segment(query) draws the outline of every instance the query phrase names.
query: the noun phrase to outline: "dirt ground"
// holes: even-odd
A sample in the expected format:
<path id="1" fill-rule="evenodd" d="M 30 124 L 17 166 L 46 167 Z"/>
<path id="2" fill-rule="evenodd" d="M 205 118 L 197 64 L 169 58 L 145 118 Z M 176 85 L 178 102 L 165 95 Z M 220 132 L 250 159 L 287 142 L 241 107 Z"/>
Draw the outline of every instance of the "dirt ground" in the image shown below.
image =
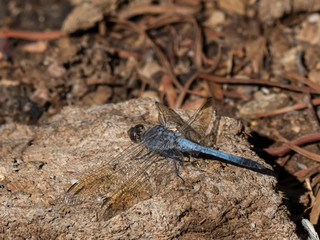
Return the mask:
<path id="1" fill-rule="evenodd" d="M 320 1 L 270 0 L 162 1 L 80 0 L 58 1 L 31 0 L 27 1 L 0 0 L 0 48 L 0 136 L 1 140 L 0 171 L 0 193 L 2 209 L 6 214 L 0 228 L 1 237 L 19 239 L 100 237 L 89 231 L 108 226 L 102 236 L 141 238 L 140 233 L 147 230 L 155 234 L 144 238 L 211 238 L 271 238 L 277 230 L 287 228 L 286 238 L 305 237 L 307 233 L 301 223 L 301 219 L 308 219 L 319 231 L 320 197 L 319 135 L 320 73 Z M 191 183 L 197 183 L 218 200 L 195 208 L 182 204 L 183 200 L 199 201 L 204 197 L 193 193 L 189 185 L 185 190 L 176 182 L 166 190 L 164 186 L 149 200 L 139 202 L 127 213 L 110 220 L 118 223 L 93 222 L 93 207 L 84 205 L 77 219 L 73 208 L 63 211 L 58 199 L 64 194 L 77 171 L 82 175 L 104 159 L 106 148 L 113 149 L 114 139 L 121 136 L 120 146 L 128 140 L 124 134 L 136 119 L 156 123 L 156 115 L 151 103 L 157 100 L 172 108 L 196 109 L 209 97 L 214 97 L 218 114 L 241 120 L 249 142 L 244 137 L 245 153 L 252 151 L 247 157 L 252 157 L 273 167 L 276 177 L 264 177 L 245 171 L 239 191 L 244 194 L 252 189 L 252 195 L 241 199 L 235 193 L 242 171 L 235 167 L 221 169 L 215 164 L 206 165 L 208 173 L 198 179 L 196 170 L 187 168 Z M 78 158 L 101 160 L 68 171 L 69 164 L 75 166 Z M 207 184 L 206 178 L 221 181 L 219 186 L 232 185 L 226 189 L 212 189 L 218 186 Z M 157 205 L 167 220 L 155 217 L 152 211 Z M 124 102 L 131 99 L 140 99 L 141 106 L 135 101 L 118 105 L 104 105 Z M 68 231 L 59 229 L 55 224 L 71 229 L 72 235 L 66 236 Z M 174 191 L 181 193 L 181 199 L 175 203 Z M 124 129 L 112 130 L 115 121 Z M 273 200 L 269 215 L 265 205 Z M 209 218 L 199 225 L 209 208 Z M 95 117 L 109 117 L 110 123 L 105 119 L 93 121 Z M 247 227 L 256 225 L 255 235 Z M 137 222 L 138 208 L 143 217 Z M 94 133 L 87 136 L 80 128 Z M 163 230 L 156 222 L 168 225 Z M 228 129 L 234 137 L 241 134 Z M 230 205 L 222 205 L 221 200 L 229 201 Z M 272 211 L 282 212 L 282 219 Z M 28 216 L 26 209 L 34 209 Z M 145 98 L 153 99 L 147 105 Z M 85 146 L 88 152 L 78 150 Z M 261 185 L 267 190 L 258 190 Z M 85 222 L 87 212 L 91 214 Z M 259 222 L 262 215 L 267 218 Z M 275 227 L 281 220 L 283 225 Z M 37 228 L 40 223 L 47 226 Z M 53 163 L 60 156 L 60 162 Z M 163 236 L 166 228 L 169 234 Z M 80 230 L 87 225 L 91 228 Z"/>

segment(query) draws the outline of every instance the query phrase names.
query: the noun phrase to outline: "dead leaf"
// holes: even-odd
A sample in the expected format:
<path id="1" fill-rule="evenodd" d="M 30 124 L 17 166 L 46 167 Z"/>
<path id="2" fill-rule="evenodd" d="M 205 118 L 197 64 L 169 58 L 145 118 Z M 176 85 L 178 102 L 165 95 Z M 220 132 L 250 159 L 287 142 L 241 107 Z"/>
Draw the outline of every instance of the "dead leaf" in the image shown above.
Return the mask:
<path id="1" fill-rule="evenodd" d="M 259 73 L 260 71 L 263 67 L 263 62 L 264 56 L 267 50 L 266 49 L 266 39 L 262 36 L 254 40 L 247 42 L 245 46 L 246 50 L 246 58 L 245 62 L 247 61 L 251 61 L 251 63 L 254 73 Z"/>
<path id="2" fill-rule="evenodd" d="M 219 0 L 218 3 L 218 4 L 220 8 L 230 12 L 232 12 L 242 15 L 246 14 L 245 13 L 245 2 L 242 0 Z"/>

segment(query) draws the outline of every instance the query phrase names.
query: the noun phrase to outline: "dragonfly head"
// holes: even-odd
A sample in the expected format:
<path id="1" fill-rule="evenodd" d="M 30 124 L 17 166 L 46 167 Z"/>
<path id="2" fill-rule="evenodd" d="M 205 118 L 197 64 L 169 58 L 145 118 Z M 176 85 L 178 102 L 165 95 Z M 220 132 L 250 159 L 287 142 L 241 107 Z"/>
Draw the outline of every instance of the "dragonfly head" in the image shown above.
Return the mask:
<path id="1" fill-rule="evenodd" d="M 134 143 L 138 143 L 142 141 L 142 135 L 145 130 L 145 127 L 141 124 L 139 124 L 129 129 L 128 134 L 130 138 Z"/>

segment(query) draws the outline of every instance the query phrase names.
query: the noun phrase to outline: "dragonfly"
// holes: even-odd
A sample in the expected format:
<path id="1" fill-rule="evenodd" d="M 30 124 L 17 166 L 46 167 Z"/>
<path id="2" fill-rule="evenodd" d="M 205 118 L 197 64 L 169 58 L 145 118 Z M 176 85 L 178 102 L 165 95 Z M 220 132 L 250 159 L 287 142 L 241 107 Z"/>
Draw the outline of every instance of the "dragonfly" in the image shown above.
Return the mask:
<path id="1" fill-rule="evenodd" d="M 109 160 L 105 162 L 102 166 L 81 178 L 68 189 L 66 195 L 66 199 L 70 202 L 74 201 L 88 195 L 92 195 L 102 199 L 100 218 L 109 219 L 128 209 L 141 200 L 145 195 L 157 186 L 149 181 L 150 177 L 158 174 L 160 178 L 168 175 L 168 169 L 172 169 L 176 176 L 184 182 L 184 180 L 180 175 L 180 168 L 185 162 L 184 158 L 191 155 L 196 157 L 202 154 L 210 158 L 217 158 L 226 162 L 231 163 L 243 168 L 247 168 L 262 173 L 268 169 L 263 165 L 255 161 L 216 150 L 205 146 L 205 138 L 208 134 L 208 128 L 214 111 L 212 98 L 209 98 L 195 113 L 188 121 L 184 121 L 178 113 L 162 104 L 157 102 L 155 104 L 159 112 L 158 117 L 159 124 L 148 128 L 141 124 L 139 124 L 129 129 L 128 134 L 132 142 L 128 148 Z"/>

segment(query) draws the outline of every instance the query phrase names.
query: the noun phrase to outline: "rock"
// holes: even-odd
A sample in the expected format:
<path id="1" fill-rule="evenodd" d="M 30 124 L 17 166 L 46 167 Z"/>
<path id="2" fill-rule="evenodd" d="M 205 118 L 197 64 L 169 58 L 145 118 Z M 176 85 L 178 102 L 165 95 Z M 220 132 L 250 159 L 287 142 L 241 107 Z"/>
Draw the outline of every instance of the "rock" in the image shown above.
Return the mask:
<path id="1" fill-rule="evenodd" d="M 319 86 L 320 84 L 320 72 L 315 70 L 311 70 L 308 74 L 308 78 L 313 82 L 318 84 Z"/>
<path id="2" fill-rule="evenodd" d="M 96 91 L 90 93 L 86 95 L 83 99 L 84 104 L 89 105 L 100 105 L 106 103 L 108 99 L 112 96 L 112 89 L 108 86 L 98 86 L 96 90 Z"/>
<path id="3" fill-rule="evenodd" d="M 107 1 L 95 0 L 90 1 L 82 0 L 76 0 L 72 1 L 74 8 L 64 21 L 62 27 L 63 32 L 72 33 L 81 30 L 86 30 L 94 26 L 95 24 L 103 19 L 104 15 L 109 15 L 116 10 L 121 1 L 117 0 L 111 0 Z"/>
<path id="4" fill-rule="evenodd" d="M 303 51 L 303 50 L 300 44 L 299 46 L 295 47 L 294 47 L 290 49 L 284 53 L 282 58 L 281 59 L 281 66 L 282 64 L 286 72 L 295 72 L 297 69 L 297 59 L 299 59 L 299 52 Z"/>
<path id="5" fill-rule="evenodd" d="M 308 18 L 296 27 L 295 32 L 295 36 L 298 41 L 301 41 L 311 45 L 316 45 L 319 43 L 320 37 L 320 31 L 318 30 L 320 26 L 320 15 L 318 14 L 310 14 Z"/>
<path id="6" fill-rule="evenodd" d="M 85 3 L 74 8 L 73 10 L 68 16 L 65 20 L 63 24 L 62 29 L 64 32 L 70 33 L 74 32 L 78 30 L 84 30 L 89 29 L 89 28 L 94 26 L 95 23 L 102 20 L 103 18 L 103 13 L 101 9 L 94 6 L 88 3 Z"/>
<path id="7" fill-rule="evenodd" d="M 261 0 L 258 4 L 259 12 L 258 16 L 261 21 L 268 25 L 271 25 L 287 14 L 292 14 L 302 12 L 314 12 L 319 11 L 320 7 L 320 2 L 317 0 L 312 0 L 308 1 L 302 0 Z"/>
<path id="8" fill-rule="evenodd" d="M 291 2 L 290 0 L 261 0 L 258 5 L 259 10 L 257 11 L 259 12 L 258 16 L 260 20 L 268 25 L 269 25 L 273 24 L 276 20 L 281 18 L 284 15 L 290 13 L 292 9 Z"/>
<path id="9" fill-rule="evenodd" d="M 213 28 L 220 24 L 223 24 L 225 22 L 226 16 L 224 12 L 218 10 L 214 10 L 210 15 L 210 17 L 206 20 L 204 24 L 205 26 Z"/>
<path id="10" fill-rule="evenodd" d="M 69 107 L 39 126 L 30 126 L 11 123 L 2 125 L 0 129 L 1 161 L 3 166 L 0 193 L 0 213 L 1 225 L 0 238 L 9 239 L 21 238 L 34 239 L 178 239 L 297 239 L 294 223 L 290 221 L 289 214 L 282 202 L 282 196 L 276 189 L 277 180 L 272 176 L 266 175 L 218 161 L 192 158 L 179 168 L 185 184 L 175 175 L 173 164 L 169 162 L 160 174 L 150 175 L 149 181 L 157 185 L 156 194 L 145 194 L 131 208 L 108 220 L 96 219 L 100 206 L 96 199 L 73 206 L 67 205 L 65 201 L 65 192 L 75 180 L 110 160 L 110 156 L 114 155 L 132 144 L 129 140 L 126 132 L 132 126 L 138 123 L 154 124 L 158 121 L 155 105 L 150 100 L 142 99 L 111 105 L 96 106 L 89 108 Z M 250 146 L 241 133 L 241 124 L 233 119 L 223 117 L 220 122 L 216 145 L 219 150 L 250 158 L 263 164 L 262 159 L 249 149 Z M 183 117 L 190 116 L 191 112 L 179 111 Z M 137 168 L 131 160 L 127 165 Z"/>
<path id="11" fill-rule="evenodd" d="M 242 15 L 246 14 L 245 13 L 245 2 L 240 0 L 219 0 L 218 3 L 219 7 L 222 9 L 232 13 L 236 13 Z"/>
<path id="12" fill-rule="evenodd" d="M 241 117 L 250 118 L 254 118 L 257 116 L 255 115 L 263 114 L 269 112 L 288 106 L 288 105 L 290 101 L 289 96 L 283 93 L 276 94 L 278 93 L 273 93 L 266 95 L 260 92 L 259 92 L 255 95 L 255 99 L 252 100 L 243 105 L 239 110 L 239 113 Z"/>

